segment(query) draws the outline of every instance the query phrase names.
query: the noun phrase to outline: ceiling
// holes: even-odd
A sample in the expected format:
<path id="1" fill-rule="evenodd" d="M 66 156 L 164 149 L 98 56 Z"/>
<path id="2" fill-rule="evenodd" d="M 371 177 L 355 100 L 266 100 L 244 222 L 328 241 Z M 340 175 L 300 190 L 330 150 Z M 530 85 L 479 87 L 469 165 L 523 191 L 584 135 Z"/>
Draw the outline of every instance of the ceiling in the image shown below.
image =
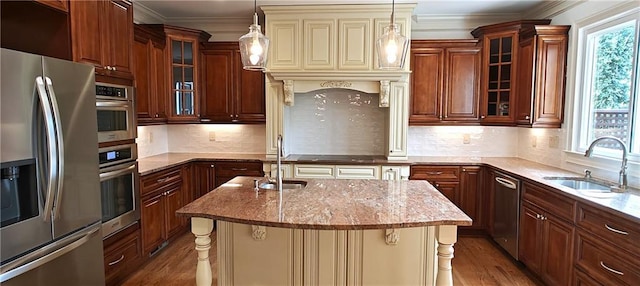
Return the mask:
<path id="1" fill-rule="evenodd" d="M 143 6 L 161 18 L 167 19 L 212 18 L 251 18 L 254 7 L 254 1 L 248 0 L 206 0 L 194 1 L 190 0 L 182 1 L 156 0 L 135 0 L 136 5 Z M 521 14 L 544 2 L 559 2 L 563 0 L 433 0 L 415 0 L 409 1 L 397 0 L 396 3 L 418 3 L 413 13 L 418 16 L 441 15 L 457 15 L 461 16 L 468 15 L 507 14 Z M 258 7 L 262 5 L 304 5 L 327 4 L 383 4 L 388 3 L 391 7 L 391 0 L 353 0 L 349 1 L 343 0 L 261 0 L 257 2 Z"/>

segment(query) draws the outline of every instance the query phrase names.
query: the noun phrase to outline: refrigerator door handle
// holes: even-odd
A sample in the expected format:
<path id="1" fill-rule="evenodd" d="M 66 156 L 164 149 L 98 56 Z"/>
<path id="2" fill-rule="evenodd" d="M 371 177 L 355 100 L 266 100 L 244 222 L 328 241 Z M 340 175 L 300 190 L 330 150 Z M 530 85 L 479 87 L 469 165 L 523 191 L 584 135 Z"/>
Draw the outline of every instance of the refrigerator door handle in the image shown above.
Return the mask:
<path id="1" fill-rule="evenodd" d="M 55 187 L 57 187 L 58 173 L 57 162 L 58 162 L 56 141 L 54 139 L 56 135 L 54 117 L 50 100 L 45 87 L 44 79 L 39 75 L 36 79 L 36 88 L 44 117 L 47 141 L 48 167 L 47 165 L 48 175 L 47 185 L 45 187 L 46 193 L 44 205 L 43 216 L 44 221 L 49 221 L 52 212 L 55 193 Z"/>
<path id="2" fill-rule="evenodd" d="M 91 237 L 98 234 L 101 227 L 101 222 L 97 222 L 89 227 L 88 231 L 77 233 L 48 245 L 11 262 L 2 266 L 0 274 L 0 284 L 10 279 L 36 268 L 76 249 L 91 239 Z"/>
<path id="3" fill-rule="evenodd" d="M 53 212 L 53 220 L 56 220 L 59 216 L 62 197 L 63 186 L 64 178 L 64 146 L 63 137 L 60 121 L 61 121 L 60 114 L 53 86 L 51 79 L 49 77 L 45 77 L 46 79 L 46 85 L 53 113 L 53 117 L 55 130 L 55 140 L 57 147 L 57 158 L 58 156 L 57 165 L 57 185 L 55 198 L 55 202 Z"/>

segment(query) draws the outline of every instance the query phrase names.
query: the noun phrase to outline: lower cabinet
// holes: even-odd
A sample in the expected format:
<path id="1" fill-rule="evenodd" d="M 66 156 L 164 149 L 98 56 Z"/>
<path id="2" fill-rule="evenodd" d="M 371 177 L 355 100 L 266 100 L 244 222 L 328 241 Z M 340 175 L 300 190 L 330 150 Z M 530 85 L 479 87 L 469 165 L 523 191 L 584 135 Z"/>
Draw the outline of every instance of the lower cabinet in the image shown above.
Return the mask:
<path id="1" fill-rule="evenodd" d="M 212 190 L 216 188 L 216 166 L 215 162 L 206 161 L 193 162 L 193 200 L 194 200 L 202 196 Z"/>
<path id="2" fill-rule="evenodd" d="M 137 222 L 103 241 L 104 249 L 104 261 L 106 285 L 120 285 L 123 280 L 130 274 L 137 269 L 139 265 L 143 262 L 142 255 L 142 249 L 140 233 L 140 226 Z"/>
<path id="3" fill-rule="evenodd" d="M 264 176 L 262 162 L 258 161 L 254 162 L 246 161 L 241 162 L 239 161 L 217 161 L 215 164 L 215 188 L 227 182 L 237 176 L 247 176 L 260 177 Z"/>
<path id="4" fill-rule="evenodd" d="M 175 212 L 180 208 L 185 205 L 185 200 L 188 196 L 184 188 L 184 182 L 182 179 L 182 169 L 180 167 L 141 177 L 141 227 L 143 251 L 145 256 L 149 256 L 153 254 L 158 250 L 165 246 L 167 242 L 177 234 L 184 232 L 186 229 L 186 220 L 176 216 Z M 151 189 L 145 189 L 144 186 L 150 184 L 149 181 L 153 181 L 155 188 Z M 177 178 L 174 174 L 178 174 Z"/>
<path id="5" fill-rule="evenodd" d="M 532 202 L 555 197 L 552 193 L 544 194 L 548 192 L 554 192 L 545 190 L 538 186 L 523 182 L 524 197 L 521 210 L 520 221 L 519 246 L 519 260 L 525 264 L 532 272 L 536 274 L 548 285 L 569 285 L 573 262 L 573 242 L 574 228 L 572 222 L 560 217 L 551 210 L 539 206 Z M 547 202 L 553 205 L 561 205 L 563 201 L 553 200 Z"/>

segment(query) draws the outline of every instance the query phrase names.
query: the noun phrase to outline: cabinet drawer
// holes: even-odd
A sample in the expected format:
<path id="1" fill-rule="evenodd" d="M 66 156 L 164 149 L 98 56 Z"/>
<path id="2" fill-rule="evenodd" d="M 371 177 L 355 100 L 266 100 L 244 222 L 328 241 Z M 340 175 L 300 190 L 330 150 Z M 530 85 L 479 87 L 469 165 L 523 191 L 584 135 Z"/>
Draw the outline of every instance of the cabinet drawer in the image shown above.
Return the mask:
<path id="1" fill-rule="evenodd" d="M 347 166 L 337 165 L 336 168 L 336 178 L 339 179 L 380 179 L 380 166 Z"/>
<path id="2" fill-rule="evenodd" d="M 154 192 L 161 188 L 168 186 L 170 184 L 181 181 L 181 168 L 174 168 L 168 170 L 156 172 L 145 176 L 141 177 L 140 182 L 140 193 L 142 197 L 146 194 Z"/>
<path id="3" fill-rule="evenodd" d="M 232 178 L 236 176 L 263 176 L 262 171 L 262 162 L 215 162 L 216 174 L 217 177 L 230 177 Z"/>
<path id="4" fill-rule="evenodd" d="M 335 178 L 334 170 L 335 169 L 333 165 L 294 165 L 294 178 Z"/>
<path id="5" fill-rule="evenodd" d="M 523 194 L 523 199 L 528 201 L 550 212 L 559 217 L 568 221 L 573 221 L 575 206 L 575 201 L 552 190 L 547 189 L 543 187 L 526 182 L 523 182 L 522 186 L 524 195 Z"/>
<path id="6" fill-rule="evenodd" d="M 110 246 L 105 249 L 104 258 L 105 276 L 108 285 L 116 284 L 136 268 L 142 256 L 141 243 L 139 231 L 136 231 L 119 240 L 118 242 Z"/>
<path id="7" fill-rule="evenodd" d="M 636 285 L 640 279 L 640 270 L 638 267 L 639 260 L 624 255 L 622 251 L 616 251 L 616 244 L 606 244 L 614 249 L 611 249 L 598 241 L 602 240 L 594 237 L 583 231 L 578 231 L 576 242 L 576 265 L 581 268 L 593 278 L 604 284 L 631 285 Z"/>
<path id="8" fill-rule="evenodd" d="M 577 211 L 577 225 L 583 229 L 587 230 L 609 242 L 611 245 L 615 245 L 625 250 L 629 253 L 633 253 L 640 256 L 640 247 L 637 242 L 640 242 L 640 227 L 632 222 L 604 211 L 588 206 L 582 204 L 578 204 Z"/>
<path id="9" fill-rule="evenodd" d="M 411 166 L 410 179 L 415 180 L 443 181 L 458 181 L 460 176 L 460 168 L 457 166 Z"/>

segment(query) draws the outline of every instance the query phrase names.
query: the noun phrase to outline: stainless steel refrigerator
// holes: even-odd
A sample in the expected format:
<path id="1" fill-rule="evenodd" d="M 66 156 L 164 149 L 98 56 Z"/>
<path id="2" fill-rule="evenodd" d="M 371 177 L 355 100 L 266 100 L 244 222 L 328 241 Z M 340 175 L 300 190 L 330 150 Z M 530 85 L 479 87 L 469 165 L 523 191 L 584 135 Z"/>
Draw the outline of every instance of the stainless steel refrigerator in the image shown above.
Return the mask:
<path id="1" fill-rule="evenodd" d="M 1 174 L 0 285 L 104 285 L 104 275 L 101 226 L 101 209 L 98 164 L 97 132 L 94 70 L 92 66 L 10 50 L 1 49 L 0 68 L 0 164 Z"/>

